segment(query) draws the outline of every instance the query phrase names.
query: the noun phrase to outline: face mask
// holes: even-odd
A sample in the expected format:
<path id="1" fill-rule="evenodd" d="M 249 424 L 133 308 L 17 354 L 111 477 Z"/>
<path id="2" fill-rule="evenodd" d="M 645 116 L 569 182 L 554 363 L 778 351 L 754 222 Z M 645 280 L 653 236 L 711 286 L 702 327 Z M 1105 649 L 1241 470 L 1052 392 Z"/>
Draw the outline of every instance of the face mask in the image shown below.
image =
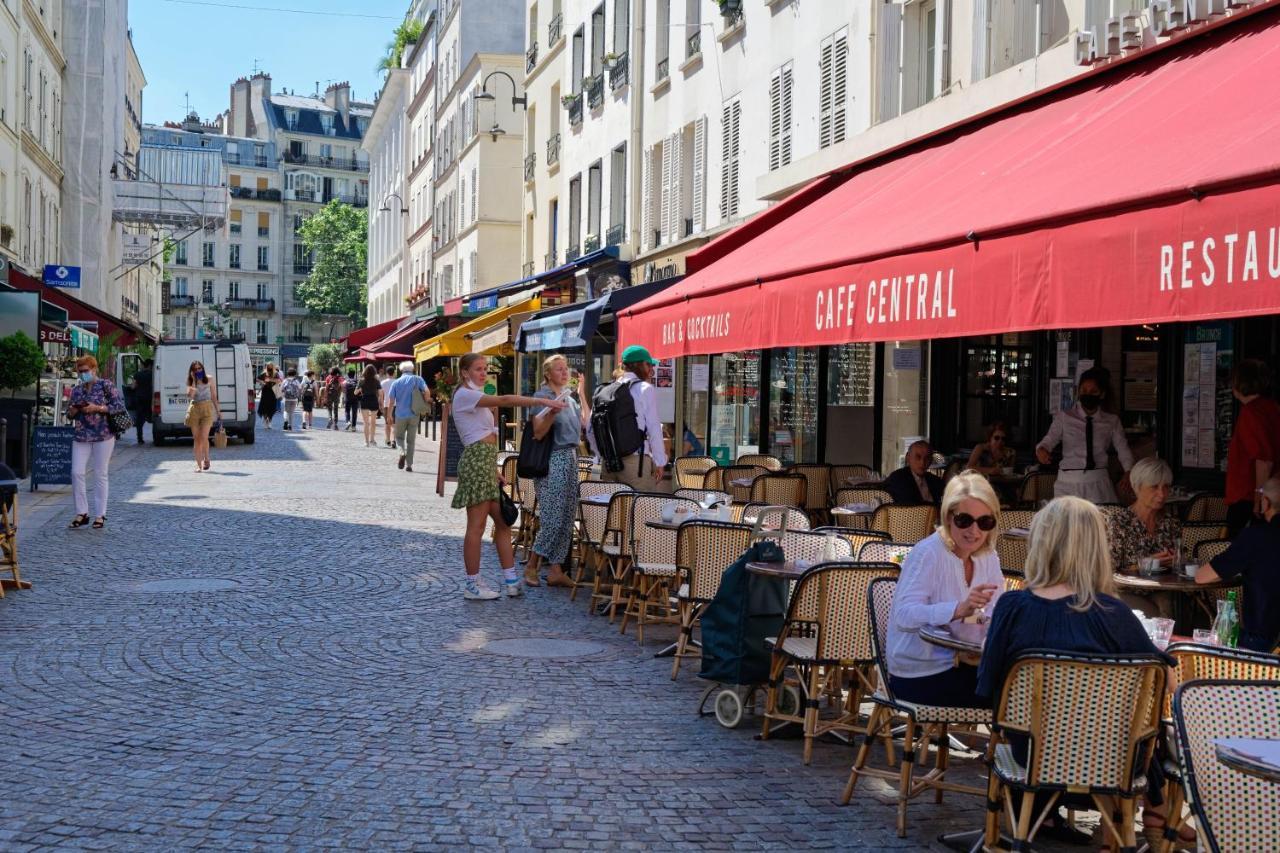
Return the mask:
<path id="1" fill-rule="evenodd" d="M 1101 398 L 1099 395 L 1089 394 L 1083 394 L 1078 399 L 1081 405 L 1087 409 L 1097 409 L 1101 402 Z"/>
<path id="2" fill-rule="evenodd" d="M 85 383 L 89 383 L 93 380 L 93 376 L 92 372 L 88 371 L 80 371 L 79 376 L 80 380 Z"/>
<path id="3" fill-rule="evenodd" d="M 202 381 L 205 377 L 205 372 L 202 370 L 197 370 L 194 374 L 195 378 Z"/>

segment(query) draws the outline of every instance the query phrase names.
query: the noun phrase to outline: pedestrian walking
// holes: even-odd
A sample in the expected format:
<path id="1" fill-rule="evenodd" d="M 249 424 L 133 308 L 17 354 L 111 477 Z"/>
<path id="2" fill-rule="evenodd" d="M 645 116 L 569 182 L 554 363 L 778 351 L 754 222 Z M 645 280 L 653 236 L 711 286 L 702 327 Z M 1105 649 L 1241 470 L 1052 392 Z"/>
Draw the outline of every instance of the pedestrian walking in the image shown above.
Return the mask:
<path id="1" fill-rule="evenodd" d="M 466 579 L 464 598 L 471 600 L 493 600 L 500 594 L 487 586 L 479 574 L 483 533 L 489 520 L 494 523 L 493 540 L 503 572 L 503 585 L 508 596 L 515 597 L 523 594 L 516 571 L 509 526 L 502 515 L 500 500 L 500 478 L 497 468 L 497 429 L 493 408 L 546 406 L 557 411 L 568 406 L 564 400 L 543 400 L 517 395 L 488 395 L 483 392 L 488 362 L 482 354 L 468 353 L 460 359 L 460 380 L 452 399 L 454 421 L 464 448 L 458 464 L 458 483 L 452 502 L 453 508 L 467 510 L 467 522 L 463 550 Z"/>
<path id="2" fill-rule="evenodd" d="M 533 395 L 538 400 L 563 400 L 567 405 L 562 409 L 543 408 L 533 414 L 534 436 L 538 441 L 550 436 L 552 447 L 546 476 L 535 479 L 539 524 L 539 528 L 525 572 L 525 585 L 540 586 L 539 569 L 541 560 L 548 563 L 547 585 L 553 587 L 572 587 L 572 581 L 563 570 L 563 561 L 570 550 L 578 500 L 578 479 L 577 450 L 586 422 L 584 412 L 587 408 L 581 399 L 585 394 L 585 383 L 579 383 L 577 396 L 570 386 L 570 371 L 567 359 L 557 353 L 544 360 L 542 370 L 544 385 Z"/>
<path id="3" fill-rule="evenodd" d="M 284 405 L 283 429 L 290 432 L 293 428 L 294 415 L 301 400 L 303 392 L 303 384 L 295 368 L 289 368 L 285 379 L 281 386 L 281 393 Z"/>
<path id="4" fill-rule="evenodd" d="M 377 370 L 373 365 L 368 365 L 365 369 L 359 388 L 359 405 L 362 415 L 365 446 L 376 446 L 376 438 L 377 414 L 383 407 L 383 394 Z"/>
<path id="5" fill-rule="evenodd" d="M 305 374 L 305 379 L 303 383 L 302 406 L 303 412 L 302 429 L 307 430 L 313 429 L 314 410 L 320 387 L 314 371 L 308 370 Z"/>
<path id="6" fill-rule="evenodd" d="M 273 363 L 268 362 L 264 367 L 264 372 L 258 377 L 261 384 L 260 396 L 258 406 L 258 415 L 263 419 L 266 430 L 272 430 L 272 421 L 279 408 L 278 387 L 282 380 L 279 372 Z"/>
<path id="7" fill-rule="evenodd" d="M 343 395 L 347 421 L 346 431 L 355 431 L 359 406 L 359 385 L 354 368 L 348 368 L 343 385 Z"/>
<path id="8" fill-rule="evenodd" d="M 394 436 L 392 446 L 398 445 L 401 451 L 398 461 L 398 468 L 412 472 L 419 415 L 412 409 L 415 394 L 425 402 L 429 399 L 426 382 L 417 374 L 413 361 L 404 361 L 399 366 L 400 376 L 389 385 L 384 396 L 385 410 L 394 420 Z"/>
<path id="9" fill-rule="evenodd" d="M 339 430 L 339 409 L 343 394 L 343 382 L 340 369 L 336 366 L 331 368 L 325 380 L 325 403 L 328 413 L 328 429 Z"/>
<path id="10" fill-rule="evenodd" d="M 150 415 L 154 390 L 154 361 L 150 359 L 144 359 L 140 368 L 135 374 L 133 380 L 133 412 L 137 443 L 141 445 L 144 440 L 143 428 L 146 422 L 150 421 Z"/>
<path id="11" fill-rule="evenodd" d="M 394 403 L 389 396 L 389 391 L 391 386 L 397 378 L 397 368 L 389 364 L 385 369 L 385 377 L 380 381 L 383 392 L 384 408 L 382 412 L 384 423 L 384 440 L 387 446 L 394 449 L 397 445 L 395 436 L 396 418 Z M 413 364 L 406 360 L 405 364 Z"/>
<path id="12" fill-rule="evenodd" d="M 189 367 L 186 390 L 189 400 L 187 423 L 193 434 L 193 452 L 197 474 L 210 468 L 210 443 L 209 432 L 219 414 L 219 405 L 216 393 L 216 384 L 209 381 L 209 377 L 202 362 L 198 360 L 192 362 Z"/>
<path id="13" fill-rule="evenodd" d="M 597 388 L 593 396 L 590 435 L 594 446 L 606 463 L 604 481 L 624 483 L 639 491 L 665 491 L 664 471 L 667 459 L 661 420 L 658 413 L 657 390 L 649 381 L 656 363 L 646 348 L 637 345 L 627 347 L 622 354 L 623 371 L 611 383 Z M 607 436 L 596 434 L 596 423 L 608 432 Z M 646 457 L 650 468 L 645 470 Z"/>
<path id="14" fill-rule="evenodd" d="M 74 420 L 74 438 L 72 448 L 72 484 L 76 515 L 69 526 L 75 530 L 90 523 L 86 484 L 87 469 L 91 466 L 94 473 L 94 529 L 103 529 L 107 519 L 108 482 L 109 464 L 116 438 L 110 427 L 108 412 L 125 408 L 123 397 L 112 382 L 97 377 L 98 362 L 94 357 L 86 355 L 76 359 L 75 366 L 79 382 L 70 392 L 67 416 Z"/>

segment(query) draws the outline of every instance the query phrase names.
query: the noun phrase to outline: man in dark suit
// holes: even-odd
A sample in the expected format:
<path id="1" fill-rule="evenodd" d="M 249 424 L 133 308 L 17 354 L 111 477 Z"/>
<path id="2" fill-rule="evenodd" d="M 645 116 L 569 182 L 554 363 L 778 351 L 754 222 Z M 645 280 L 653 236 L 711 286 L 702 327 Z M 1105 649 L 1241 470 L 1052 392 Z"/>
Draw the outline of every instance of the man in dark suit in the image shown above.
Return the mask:
<path id="1" fill-rule="evenodd" d="M 152 359 L 144 359 L 140 368 L 135 373 L 133 381 L 133 403 L 137 442 L 140 446 L 143 442 L 143 425 L 150 420 L 154 387 L 154 363 Z"/>
<path id="2" fill-rule="evenodd" d="M 883 487 L 892 497 L 894 503 L 905 505 L 931 504 L 936 507 L 940 506 L 944 489 L 943 480 L 928 471 L 932 453 L 930 443 L 922 439 L 911 444 L 906 454 L 906 466 L 893 472 L 884 480 Z"/>

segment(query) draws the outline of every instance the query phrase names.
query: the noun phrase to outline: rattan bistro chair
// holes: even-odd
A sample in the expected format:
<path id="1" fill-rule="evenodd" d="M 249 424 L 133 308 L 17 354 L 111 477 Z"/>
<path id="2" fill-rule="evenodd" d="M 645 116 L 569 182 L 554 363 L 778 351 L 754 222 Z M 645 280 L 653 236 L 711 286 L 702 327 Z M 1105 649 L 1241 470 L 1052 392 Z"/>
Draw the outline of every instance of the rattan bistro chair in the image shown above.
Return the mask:
<path id="1" fill-rule="evenodd" d="M 1020 573 L 1024 572 L 1030 538 L 1026 536 L 1013 536 L 1001 532 L 996 538 L 995 547 L 1002 569 Z"/>
<path id="2" fill-rule="evenodd" d="M 773 472 L 754 478 L 750 492 L 751 502 L 760 502 L 777 506 L 789 506 L 804 509 L 808 481 L 804 476 L 783 472 Z"/>
<path id="3" fill-rule="evenodd" d="M 703 488 L 705 480 L 706 473 L 717 467 L 716 461 L 711 456 L 685 456 L 676 459 L 673 464 L 673 475 L 677 488 Z"/>
<path id="4" fill-rule="evenodd" d="M 750 525 L 757 525 L 762 528 L 779 529 L 785 526 L 789 531 L 810 531 L 809 519 L 799 507 L 787 506 L 779 506 L 753 502 L 743 505 L 734 505 L 735 514 L 734 521 Z M 740 506 L 741 514 L 736 513 Z"/>
<path id="5" fill-rule="evenodd" d="M 881 531 L 859 530 L 834 526 L 814 528 L 813 532 L 836 535 L 849 542 L 855 559 L 859 559 L 863 546 L 871 542 L 889 542 L 887 534 Z"/>
<path id="6" fill-rule="evenodd" d="M 1173 713 L 1187 793 L 1201 831 L 1210 852 L 1279 850 L 1280 844 L 1280 784 L 1237 771 L 1217 760 L 1215 741 L 1221 738 L 1280 738 L 1280 681 L 1207 680 L 1188 683 L 1178 688 L 1173 698 Z"/>
<path id="7" fill-rule="evenodd" d="M 800 463 L 788 467 L 787 472 L 805 477 L 806 485 L 803 507 L 809 515 L 812 522 L 816 525 L 826 524 L 829 517 L 829 502 L 831 498 L 831 466 L 824 464 Z"/>
<path id="8" fill-rule="evenodd" d="M 577 562 L 572 579 L 573 583 L 570 600 L 575 600 L 578 588 L 586 583 L 588 568 L 593 582 L 598 584 L 605 569 L 605 557 L 604 548 L 610 510 L 610 503 L 594 503 L 587 500 L 592 497 L 613 495 L 620 492 L 630 492 L 631 488 L 624 484 L 590 480 L 579 483 L 578 527 L 579 549 Z"/>
<path id="9" fill-rule="evenodd" d="M 886 639 L 897 579 L 885 577 L 871 581 L 868 594 L 868 608 L 874 646 L 878 686 L 872 698 L 874 705 L 846 785 L 840 799 L 842 806 L 850 801 L 859 777 L 865 775 L 887 779 L 898 784 L 897 833 L 900 838 L 906 836 L 906 810 L 908 801 L 925 790 L 934 790 L 939 802 L 945 790 L 982 795 L 984 790 L 947 781 L 950 745 L 949 730 L 952 726 L 967 727 L 992 722 L 990 708 L 958 708 L 922 705 L 896 699 L 889 684 L 886 660 Z M 889 770 L 866 767 L 873 742 L 880 740 L 892 752 L 891 732 L 897 721 L 905 722 L 901 758 L 897 769 Z M 930 741 L 936 746 L 935 766 L 919 778 L 915 775 L 916 749 L 926 750 Z"/>
<path id="10" fill-rule="evenodd" d="M 919 542 L 933 533 L 937 522 L 937 512 L 932 505 L 909 505 L 887 504 L 877 508 L 872 518 L 871 529 L 879 530 L 887 533 L 892 540 L 899 542 Z"/>
<path id="11" fill-rule="evenodd" d="M 499 471 L 506 484 L 501 487 L 513 500 L 517 500 L 518 486 L 517 468 L 518 464 L 518 454 L 512 453 L 505 453 L 498 463 Z"/>
<path id="12" fill-rule="evenodd" d="M 997 531 L 1001 533 L 1015 529 L 1029 530 L 1034 519 L 1035 511 L 1031 510 L 1009 509 L 1001 509 Z"/>
<path id="13" fill-rule="evenodd" d="M 752 485 L 757 478 L 769 473 L 768 469 L 761 466 L 749 465 L 735 465 L 721 468 L 716 472 L 709 472 L 709 476 L 718 472 L 721 486 L 710 485 L 709 480 L 704 480 L 704 488 L 716 488 L 727 492 L 732 496 L 734 503 L 747 503 L 752 501 Z"/>
<path id="14" fill-rule="evenodd" d="M 537 493 L 535 481 L 531 478 L 517 476 L 515 498 L 521 509 L 517 527 L 513 533 L 515 555 L 519 559 L 529 559 L 539 528 L 539 521 L 537 511 Z M 524 556 L 520 557 L 522 551 Z"/>
<path id="15" fill-rule="evenodd" d="M 888 540 L 886 534 L 886 538 L 865 543 L 860 548 L 858 552 L 858 560 L 862 562 L 891 563 L 900 565 L 913 548 L 914 543 L 895 542 Z"/>
<path id="16" fill-rule="evenodd" d="M 998 705 L 988 754 L 992 767 L 988 782 L 987 850 L 999 845 L 1000 808 L 1003 803 L 1016 850 L 1028 849 L 1041 822 L 1065 792 L 1089 795 L 1099 809 L 1112 849 L 1136 850 L 1134 823 L 1137 801 L 1148 788 L 1145 773 L 1157 742 L 1161 701 L 1166 675 L 1162 659 L 1155 655 L 1096 656 L 1047 652 L 1029 652 L 1018 657 L 1006 676 Z M 1049 795 L 1037 814 L 1035 799 L 1038 792 Z M 1023 738 L 1029 744 L 1023 754 L 1014 745 Z"/>
<path id="17" fill-rule="evenodd" d="M 665 509 L 670 508 L 694 516 L 700 508 L 698 502 L 665 494 L 636 493 L 632 502 L 627 552 L 630 572 L 624 577 L 615 577 L 615 585 L 621 585 L 616 595 L 621 596 L 625 588 L 626 601 L 619 633 L 625 633 L 628 623 L 633 617 L 636 621 L 638 642 L 643 644 L 645 624 L 674 621 L 676 615 L 671 611 L 672 583 L 678 577 L 677 558 L 677 531 L 649 527 L 648 522 L 661 520 Z"/>
<path id="18" fill-rule="evenodd" d="M 607 607 L 611 624 L 621 603 L 622 588 L 619 579 L 625 577 L 629 567 L 627 547 L 630 537 L 631 507 L 637 493 L 627 489 L 615 492 L 611 496 L 606 515 L 605 528 L 601 542 L 599 570 L 596 571 L 588 604 L 589 611 L 595 611 L 597 607 Z"/>
<path id="19" fill-rule="evenodd" d="M 11 576 L 11 584 L 18 589 L 23 588 L 23 582 L 19 570 L 17 532 L 18 493 L 16 488 L 11 491 L 0 493 L 0 571 L 7 571 Z M 0 599 L 5 596 L 3 584 L 0 584 Z M 8 470 L 1 463 L 0 470 Z"/>
<path id="20" fill-rule="evenodd" d="M 1193 496 L 1187 507 L 1185 521 L 1190 522 L 1218 522 L 1225 523 L 1227 519 L 1227 506 L 1224 498 L 1220 496 L 1205 494 Z"/>
<path id="21" fill-rule="evenodd" d="M 868 588 L 873 579 L 898 576 L 898 567 L 892 564 L 820 563 L 805 573 L 795 587 L 779 637 L 765 640 L 772 648 L 770 677 L 761 738 L 768 739 L 773 721 L 801 723 L 804 735 L 803 762 L 810 763 L 814 738 L 832 731 L 853 732 L 859 728 L 859 710 L 863 697 L 875 691 L 874 661 L 875 655 L 867 613 Z M 802 705 L 794 714 L 783 711 L 779 701 L 785 686 L 798 688 Z M 834 712 L 824 717 L 819 714 L 823 697 Z"/>
<path id="22" fill-rule="evenodd" d="M 893 502 L 890 493 L 880 488 L 868 487 L 861 488 L 850 487 L 836 489 L 832 507 L 845 507 L 859 504 L 877 508 Z M 837 525 L 860 530 L 870 529 L 871 515 L 866 514 L 852 515 L 841 513 L 832 513 Z"/>
<path id="23" fill-rule="evenodd" d="M 766 454 L 743 454 L 738 457 L 735 463 L 737 465 L 745 465 L 758 466 L 774 472 L 779 471 L 783 468 L 783 464 L 781 460 L 774 456 Z"/>
<path id="24" fill-rule="evenodd" d="M 1018 489 L 1018 503 L 1021 508 L 1035 510 L 1040 502 L 1051 500 L 1054 496 L 1054 489 L 1058 473 L 1052 472 L 1031 472 L 1025 475 Z"/>
<path id="25" fill-rule="evenodd" d="M 850 487 L 856 484 L 878 482 L 882 480 L 880 472 L 876 471 L 869 466 L 860 464 L 848 464 L 846 465 L 832 465 L 830 479 L 833 493 L 841 488 Z"/>
<path id="26" fill-rule="evenodd" d="M 728 493 L 723 491 L 698 488 L 679 488 L 674 491 L 675 496 L 697 501 L 704 505 L 727 504 L 731 503 L 731 497 Z"/>
<path id="27" fill-rule="evenodd" d="M 704 520 L 691 520 L 680 527 L 677 543 L 677 563 L 682 574 L 682 581 L 676 595 L 680 629 L 672 666 L 671 677 L 675 681 L 684 658 L 700 657 L 700 651 L 693 641 L 693 632 L 700 620 L 703 611 L 717 593 L 725 570 L 747 551 L 751 541 L 751 529 L 741 524 Z"/>

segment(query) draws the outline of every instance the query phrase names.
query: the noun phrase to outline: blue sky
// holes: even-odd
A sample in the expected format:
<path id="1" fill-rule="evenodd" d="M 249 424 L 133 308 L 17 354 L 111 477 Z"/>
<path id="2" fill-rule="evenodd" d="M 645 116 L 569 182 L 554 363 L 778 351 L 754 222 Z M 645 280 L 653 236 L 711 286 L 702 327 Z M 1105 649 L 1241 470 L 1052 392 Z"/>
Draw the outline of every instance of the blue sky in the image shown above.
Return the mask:
<path id="1" fill-rule="evenodd" d="M 238 77 L 251 75 L 255 64 L 271 75 L 274 92 L 286 88 L 310 95 L 318 80 L 322 91 L 328 82 L 349 80 L 358 99 L 371 101 L 381 86 L 383 76 L 374 68 L 408 7 L 410 0 L 363 0 L 359 4 L 341 0 L 207 0 L 209 4 L 168 0 L 130 0 L 129 15 L 134 44 L 148 82 L 143 97 L 143 121 L 150 124 L 182 119 L 188 92 L 192 108 L 207 120 L 228 108 L 229 86 Z M 341 16 L 262 10 L 266 8 L 347 13 Z"/>

